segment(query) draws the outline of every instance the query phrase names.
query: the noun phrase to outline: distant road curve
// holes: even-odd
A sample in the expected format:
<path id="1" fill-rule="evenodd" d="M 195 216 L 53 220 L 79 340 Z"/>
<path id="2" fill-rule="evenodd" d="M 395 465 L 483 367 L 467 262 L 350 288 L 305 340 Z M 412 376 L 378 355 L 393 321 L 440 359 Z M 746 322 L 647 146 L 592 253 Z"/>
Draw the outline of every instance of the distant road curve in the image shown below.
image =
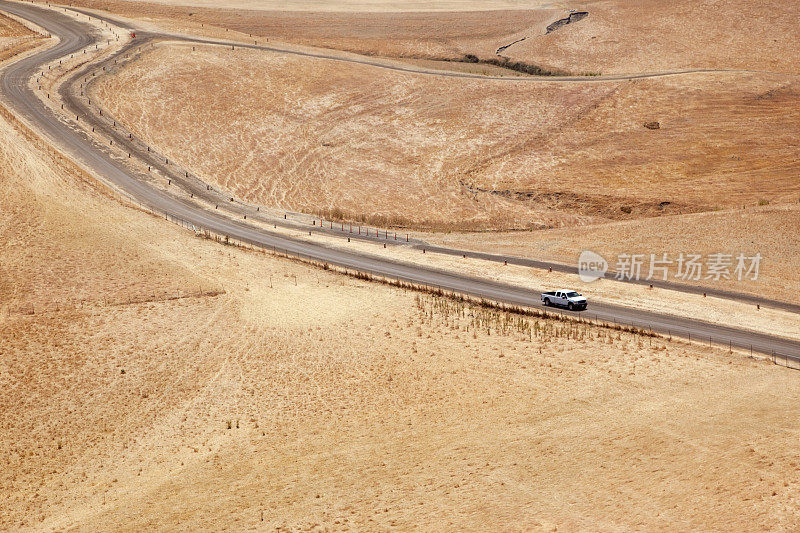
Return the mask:
<path id="1" fill-rule="evenodd" d="M 721 69 L 699 68 L 627 74 L 616 74 L 592 76 L 531 76 L 515 75 L 505 76 L 485 75 L 453 71 L 430 69 L 407 64 L 401 64 L 403 60 L 381 60 L 342 54 L 338 55 L 321 52 L 307 51 L 270 45 L 252 44 L 241 42 L 211 39 L 170 32 L 152 32 L 136 28 L 137 38 L 150 39 L 155 38 L 182 41 L 200 44 L 229 46 L 234 45 L 238 48 L 254 49 L 290 55 L 353 63 L 401 72 L 446 77 L 514 82 L 555 83 L 574 82 L 609 82 L 686 75 L 702 73 L 748 73 L 769 74 L 785 76 L 795 76 L 791 74 L 768 71 L 740 69 Z M 70 7 L 71 11 L 78 12 L 120 27 L 133 30 L 134 27 L 113 17 L 85 9 Z"/>
<path id="2" fill-rule="evenodd" d="M 393 279 L 440 288 L 444 290 L 525 307 L 540 307 L 538 291 L 363 254 L 332 248 L 319 244 L 297 240 L 204 209 L 175 194 L 157 189 L 97 146 L 86 134 L 61 119 L 37 98 L 28 82 L 44 64 L 75 52 L 95 43 L 96 37 L 90 25 L 46 8 L 0 0 L 0 9 L 33 22 L 61 39 L 57 45 L 22 59 L 5 68 L 0 75 L 0 91 L 14 112 L 25 119 L 66 153 L 139 202 L 153 210 L 247 243 L 269 249 L 275 248 L 288 254 Z M 787 356 L 800 357 L 800 341 L 668 315 L 593 302 L 588 311 L 581 314 L 588 319 L 619 323 L 704 341 L 724 343 L 766 354 L 776 353 Z M 554 312 L 576 315 L 567 311 Z"/>

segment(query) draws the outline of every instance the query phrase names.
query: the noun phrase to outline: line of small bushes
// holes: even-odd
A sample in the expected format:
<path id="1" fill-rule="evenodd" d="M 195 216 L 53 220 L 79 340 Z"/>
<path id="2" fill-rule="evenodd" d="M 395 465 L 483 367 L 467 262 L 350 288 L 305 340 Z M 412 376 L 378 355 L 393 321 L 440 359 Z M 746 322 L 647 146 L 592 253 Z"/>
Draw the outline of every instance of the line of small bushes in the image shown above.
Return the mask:
<path id="1" fill-rule="evenodd" d="M 486 59 L 482 59 L 473 54 L 466 54 L 460 59 L 455 60 L 460 62 L 482 64 L 488 64 L 523 73 L 536 76 L 565 76 L 570 74 L 561 70 L 544 68 L 536 65 L 519 61 L 514 61 L 502 56 L 499 56 Z"/>

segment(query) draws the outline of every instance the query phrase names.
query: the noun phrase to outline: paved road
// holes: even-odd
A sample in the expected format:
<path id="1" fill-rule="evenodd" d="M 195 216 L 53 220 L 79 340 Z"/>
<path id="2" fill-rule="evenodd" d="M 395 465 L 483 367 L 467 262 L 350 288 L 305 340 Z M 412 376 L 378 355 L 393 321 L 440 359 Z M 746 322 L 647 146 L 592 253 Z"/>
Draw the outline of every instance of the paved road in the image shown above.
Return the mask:
<path id="1" fill-rule="evenodd" d="M 292 239 L 249 224 L 246 220 L 234 220 L 214 210 L 204 209 L 178 192 L 165 191 L 155 187 L 150 179 L 130 170 L 127 166 L 111 157 L 75 125 L 62 120 L 42 103 L 28 86 L 28 80 L 41 70 L 41 65 L 78 51 L 95 42 L 96 37 L 91 26 L 68 16 L 35 6 L 0 0 L 0 9 L 32 21 L 61 39 L 58 45 L 14 63 L 3 71 L 0 80 L 2 95 L 17 114 L 23 117 L 70 156 L 92 169 L 109 182 L 150 209 L 246 243 L 345 268 L 525 307 L 540 307 L 537 291 L 434 269 Z M 800 358 L 800 342 L 734 328 L 612 305 L 595 303 L 585 312 L 580 313 L 584 318 L 630 325 L 678 336 L 733 345 L 766 354 L 777 353 Z M 567 314 L 578 314 L 565 311 L 555 311 Z"/>
<path id="2" fill-rule="evenodd" d="M 69 108 L 82 117 L 83 121 L 129 153 L 170 179 L 172 183 L 194 198 L 219 206 L 220 210 L 240 218 L 246 216 L 250 219 L 287 228 L 304 230 L 357 240 L 380 241 L 390 245 L 407 243 L 402 235 L 382 233 L 375 228 L 360 228 L 354 232 L 352 226 L 324 225 L 309 226 L 313 221 L 306 215 L 281 212 L 251 205 L 238 201 L 230 202 L 231 198 L 204 182 L 189 170 L 174 162 L 166 163 L 166 158 L 155 149 L 146 145 L 106 114 L 101 116 L 97 107 L 91 105 L 86 96 L 93 81 L 99 79 L 93 74 L 102 74 L 118 68 L 129 54 L 134 58 L 138 49 L 146 49 L 154 39 L 174 39 L 187 42 L 231 46 L 231 42 L 203 39 L 182 35 L 150 32 L 137 30 L 137 38 L 103 61 L 94 63 L 78 71 L 61 87 L 61 96 Z M 644 285 L 692 294 L 705 294 L 709 296 L 735 300 L 757 306 L 768 307 L 800 313 L 800 304 L 774 300 L 724 289 L 694 286 L 672 280 L 660 280 L 630 279 L 623 282 Z M 577 266 L 499 254 L 494 254 L 431 245 L 423 241 L 411 240 L 410 246 L 445 255 L 460 256 L 560 272 L 577 274 Z M 129 30 L 134 29 L 110 17 L 79 9 L 72 10 Z M 315 57 L 334 57 L 258 45 L 246 45 L 250 47 L 290 54 L 311 55 Z M 647 77 L 683 74 L 701 71 L 696 70 L 643 74 Z M 571 78 L 549 78 L 560 82 L 587 81 L 587 77 Z M 369 59 L 348 58 L 343 60 L 374 65 Z M 612 79 L 631 79 L 637 75 L 608 78 L 596 78 L 601 81 Z M 441 71 L 413 71 L 429 75 L 442 75 Z M 83 91 L 69 90 L 77 85 L 82 80 Z M 615 279 L 615 272 L 607 272 L 605 278 Z"/>

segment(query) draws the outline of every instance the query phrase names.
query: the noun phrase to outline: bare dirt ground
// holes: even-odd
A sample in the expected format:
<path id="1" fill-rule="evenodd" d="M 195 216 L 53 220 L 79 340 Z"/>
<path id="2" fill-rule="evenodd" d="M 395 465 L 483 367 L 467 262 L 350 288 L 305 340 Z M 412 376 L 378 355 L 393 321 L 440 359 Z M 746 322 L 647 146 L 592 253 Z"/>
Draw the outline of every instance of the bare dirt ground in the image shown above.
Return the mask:
<path id="1" fill-rule="evenodd" d="M 94 99 L 135 133 L 215 184 L 248 201 L 354 220 L 436 230 L 524 229 L 566 226 L 759 204 L 798 202 L 800 183 L 796 180 L 800 149 L 793 132 L 800 130 L 799 86 L 782 76 L 710 74 L 622 82 L 550 84 L 458 79 L 395 72 L 374 67 L 255 51 L 163 44 L 123 70 L 98 82 Z M 659 130 L 646 129 L 642 124 L 659 120 Z"/>
<path id="2" fill-rule="evenodd" d="M 488 523 L 507 529 L 798 529 L 800 467 L 795 453 L 800 421 L 795 414 L 800 388 L 796 372 L 735 353 L 570 324 L 506 316 L 374 284 L 196 238 L 155 217 L 121 205 L 92 180 L 30 136 L 6 112 L 0 113 L 0 247 L 0 396 L 0 530 L 277 529 L 481 529 Z"/>

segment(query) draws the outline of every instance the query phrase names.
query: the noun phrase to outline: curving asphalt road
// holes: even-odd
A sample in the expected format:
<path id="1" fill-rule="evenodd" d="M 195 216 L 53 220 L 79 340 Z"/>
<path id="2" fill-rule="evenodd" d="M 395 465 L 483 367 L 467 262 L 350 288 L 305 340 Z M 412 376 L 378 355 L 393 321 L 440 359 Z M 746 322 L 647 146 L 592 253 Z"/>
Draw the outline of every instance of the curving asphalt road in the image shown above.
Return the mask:
<path id="1" fill-rule="evenodd" d="M 146 49 L 153 40 L 164 38 L 208 44 L 230 46 L 231 43 L 188 37 L 137 31 L 137 38 L 102 61 L 93 63 L 78 71 L 60 88 L 60 93 L 68 108 L 80 116 L 82 121 L 101 133 L 104 138 L 113 139 L 115 145 L 136 156 L 193 197 L 220 206 L 221 210 L 240 218 L 246 215 L 250 219 L 287 228 L 326 234 L 342 238 L 383 242 L 390 245 L 405 244 L 434 253 L 471 258 L 573 274 L 579 273 L 576 266 L 500 254 L 494 254 L 432 245 L 416 239 L 409 241 L 379 231 L 375 228 L 365 228 L 365 232 L 352 230 L 352 226 L 309 226 L 314 218 L 302 214 L 271 211 L 236 201 L 229 202 L 230 197 L 217 190 L 175 162 L 166 163 L 166 158 L 155 149 L 144 143 L 106 114 L 102 115 L 98 106 L 92 106 L 86 95 L 94 82 L 100 78 L 95 75 L 111 72 L 124 64 L 129 56 L 136 57 L 138 51 Z M 799 313 L 800 304 L 776 300 L 718 288 L 695 286 L 670 280 L 630 279 L 623 282 L 644 285 L 692 294 L 701 294 Z M 616 272 L 610 271 L 605 274 L 606 279 L 616 279 Z M 81 10 L 75 10 L 95 18 L 99 15 Z M 441 72 L 420 72 L 426 75 L 441 75 Z M 568 78 L 550 78 L 562 82 L 572 80 Z M 100 17 L 101 20 L 115 24 L 113 19 Z M 74 90 L 81 80 L 82 91 Z M 646 76 L 672 75 L 661 73 Z M 278 50 L 266 47 L 256 47 L 261 49 Z M 582 82 L 588 78 L 579 78 Z"/>
<path id="2" fill-rule="evenodd" d="M 94 44 L 98 38 L 92 26 L 60 13 L 37 6 L 0 0 L 0 9 L 35 23 L 61 39 L 56 46 L 29 56 L 7 67 L 0 76 L 0 91 L 11 108 L 71 157 L 79 161 L 135 200 L 152 210 L 191 225 L 218 233 L 249 244 L 349 269 L 524 307 L 540 307 L 538 291 L 373 256 L 355 253 L 289 238 L 249 224 L 244 220 L 234 220 L 215 211 L 205 209 L 177 192 L 164 191 L 154 186 L 148 177 L 136 173 L 102 149 L 77 126 L 61 119 L 38 99 L 27 82 L 41 70 L 43 65 Z M 672 335 L 734 346 L 766 354 L 776 354 L 800 358 L 800 342 L 770 335 L 693 320 L 606 304 L 593 303 L 588 311 L 580 313 L 585 319 L 629 325 Z M 569 311 L 553 311 L 573 315 Z"/>

